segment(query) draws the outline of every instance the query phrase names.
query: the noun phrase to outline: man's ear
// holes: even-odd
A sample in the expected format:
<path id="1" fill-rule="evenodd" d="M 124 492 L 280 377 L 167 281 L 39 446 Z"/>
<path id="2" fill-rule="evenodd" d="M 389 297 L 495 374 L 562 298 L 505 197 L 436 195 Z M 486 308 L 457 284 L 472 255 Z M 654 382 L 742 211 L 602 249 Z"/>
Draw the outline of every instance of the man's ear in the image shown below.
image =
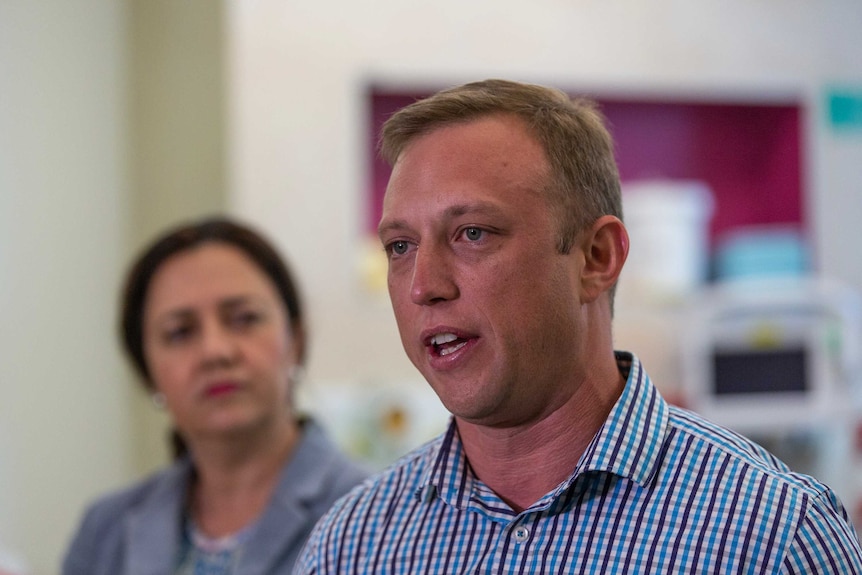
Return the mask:
<path id="1" fill-rule="evenodd" d="M 614 216 L 606 215 L 595 221 L 590 228 L 584 230 L 580 245 L 584 255 L 584 265 L 580 280 L 582 297 L 584 303 L 595 301 L 601 294 L 611 289 L 617 280 L 629 252 L 629 239 L 628 234 L 621 220 Z"/>

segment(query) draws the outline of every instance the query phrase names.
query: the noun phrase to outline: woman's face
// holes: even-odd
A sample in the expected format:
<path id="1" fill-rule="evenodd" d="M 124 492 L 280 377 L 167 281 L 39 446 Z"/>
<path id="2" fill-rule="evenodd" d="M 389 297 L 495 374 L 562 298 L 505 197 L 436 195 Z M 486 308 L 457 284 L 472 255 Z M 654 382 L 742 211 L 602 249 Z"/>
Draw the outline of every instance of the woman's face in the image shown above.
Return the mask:
<path id="1" fill-rule="evenodd" d="M 228 244 L 212 242 L 179 253 L 166 260 L 153 276 L 144 305 L 143 338 L 145 359 L 155 387 L 165 396 L 167 407 L 177 427 L 188 440 L 224 437 L 267 428 L 291 416 L 291 373 L 297 363 L 299 343 L 275 286 L 266 274 L 239 249 Z"/>

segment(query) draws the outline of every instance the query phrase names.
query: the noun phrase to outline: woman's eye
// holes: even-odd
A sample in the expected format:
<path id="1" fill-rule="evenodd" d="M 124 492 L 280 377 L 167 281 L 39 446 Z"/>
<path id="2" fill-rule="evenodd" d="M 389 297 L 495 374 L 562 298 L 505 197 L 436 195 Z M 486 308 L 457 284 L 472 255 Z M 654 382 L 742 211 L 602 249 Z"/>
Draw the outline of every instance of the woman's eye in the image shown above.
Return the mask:
<path id="1" fill-rule="evenodd" d="M 162 335 L 164 341 L 169 344 L 181 343 L 189 339 L 192 334 L 192 327 L 187 325 L 181 325 L 166 329 Z"/>
<path id="2" fill-rule="evenodd" d="M 465 238 L 470 241 L 477 241 L 481 239 L 485 231 L 477 227 L 469 227 L 464 229 L 463 233 Z"/>
<path id="3" fill-rule="evenodd" d="M 243 311 L 233 314 L 230 320 L 232 324 L 238 327 L 248 327 L 259 323 L 262 318 L 262 314 L 254 311 Z"/>

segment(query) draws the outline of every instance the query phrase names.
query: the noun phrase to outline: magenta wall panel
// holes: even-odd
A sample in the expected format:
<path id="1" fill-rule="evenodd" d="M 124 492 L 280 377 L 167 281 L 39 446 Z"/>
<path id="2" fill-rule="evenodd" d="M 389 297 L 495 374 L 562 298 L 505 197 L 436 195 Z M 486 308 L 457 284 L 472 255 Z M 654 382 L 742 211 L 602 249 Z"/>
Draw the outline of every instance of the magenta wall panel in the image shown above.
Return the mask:
<path id="1" fill-rule="evenodd" d="M 796 225 L 805 232 L 801 119 L 801 104 L 715 100 L 688 101 L 676 99 L 609 97 L 592 95 L 607 118 L 616 143 L 616 154 L 623 182 L 651 178 L 698 179 L 707 182 L 715 194 L 716 205 L 710 231 L 713 239 L 731 228 L 744 225 L 780 223 Z M 371 119 L 368 145 L 371 179 L 368 197 L 368 230 L 374 231 L 380 216 L 380 205 L 390 170 L 377 154 L 377 139 L 381 125 L 393 112 L 426 94 L 396 93 L 370 89 L 368 102 Z"/>

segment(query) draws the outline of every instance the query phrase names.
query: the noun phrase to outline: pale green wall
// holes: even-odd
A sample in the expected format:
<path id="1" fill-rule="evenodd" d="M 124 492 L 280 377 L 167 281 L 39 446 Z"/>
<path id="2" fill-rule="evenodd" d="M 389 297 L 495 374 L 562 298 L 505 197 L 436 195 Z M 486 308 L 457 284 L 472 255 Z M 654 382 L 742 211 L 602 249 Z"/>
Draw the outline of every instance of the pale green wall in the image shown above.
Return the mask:
<path id="1" fill-rule="evenodd" d="M 126 156 L 128 142 L 127 103 L 124 90 L 126 67 L 125 8 L 113 0 L 84 0 L 73 3 L 62 0 L 3 0 L 0 4 L 0 544 L 27 557 L 36 575 L 58 573 L 58 560 L 85 501 L 128 480 L 132 471 L 129 389 L 116 348 L 112 329 L 119 268 L 124 257 L 130 209 Z"/>
<path id="2" fill-rule="evenodd" d="M 189 218 L 224 210 L 226 197 L 225 138 L 226 131 L 224 50 L 225 41 L 222 3 L 211 0 L 132 0 L 129 5 L 129 72 L 131 206 L 130 239 L 133 254 L 169 226 Z M 145 472 L 163 464 L 168 458 L 166 417 L 154 408 L 142 390 L 134 395 L 135 464 L 138 472 Z"/>
<path id="3" fill-rule="evenodd" d="M 225 112 L 224 26 L 221 2 L 211 0 L 131 0 L 129 14 L 130 66 L 129 91 L 131 134 L 132 213 L 135 243 L 147 242 L 168 223 L 224 208 L 226 177 L 224 163 L 226 123 Z"/>
<path id="4" fill-rule="evenodd" d="M 92 498 L 125 484 L 166 460 L 162 421 L 136 387 L 116 340 L 116 305 L 123 273 L 133 252 L 165 226 L 182 219 L 225 208 L 223 26 L 222 3 L 209 0 L 83 0 L 0 0 L 0 381 L 0 557 L 11 551 L 29 561 L 33 575 L 57 574 L 61 557 L 86 505 Z"/>

